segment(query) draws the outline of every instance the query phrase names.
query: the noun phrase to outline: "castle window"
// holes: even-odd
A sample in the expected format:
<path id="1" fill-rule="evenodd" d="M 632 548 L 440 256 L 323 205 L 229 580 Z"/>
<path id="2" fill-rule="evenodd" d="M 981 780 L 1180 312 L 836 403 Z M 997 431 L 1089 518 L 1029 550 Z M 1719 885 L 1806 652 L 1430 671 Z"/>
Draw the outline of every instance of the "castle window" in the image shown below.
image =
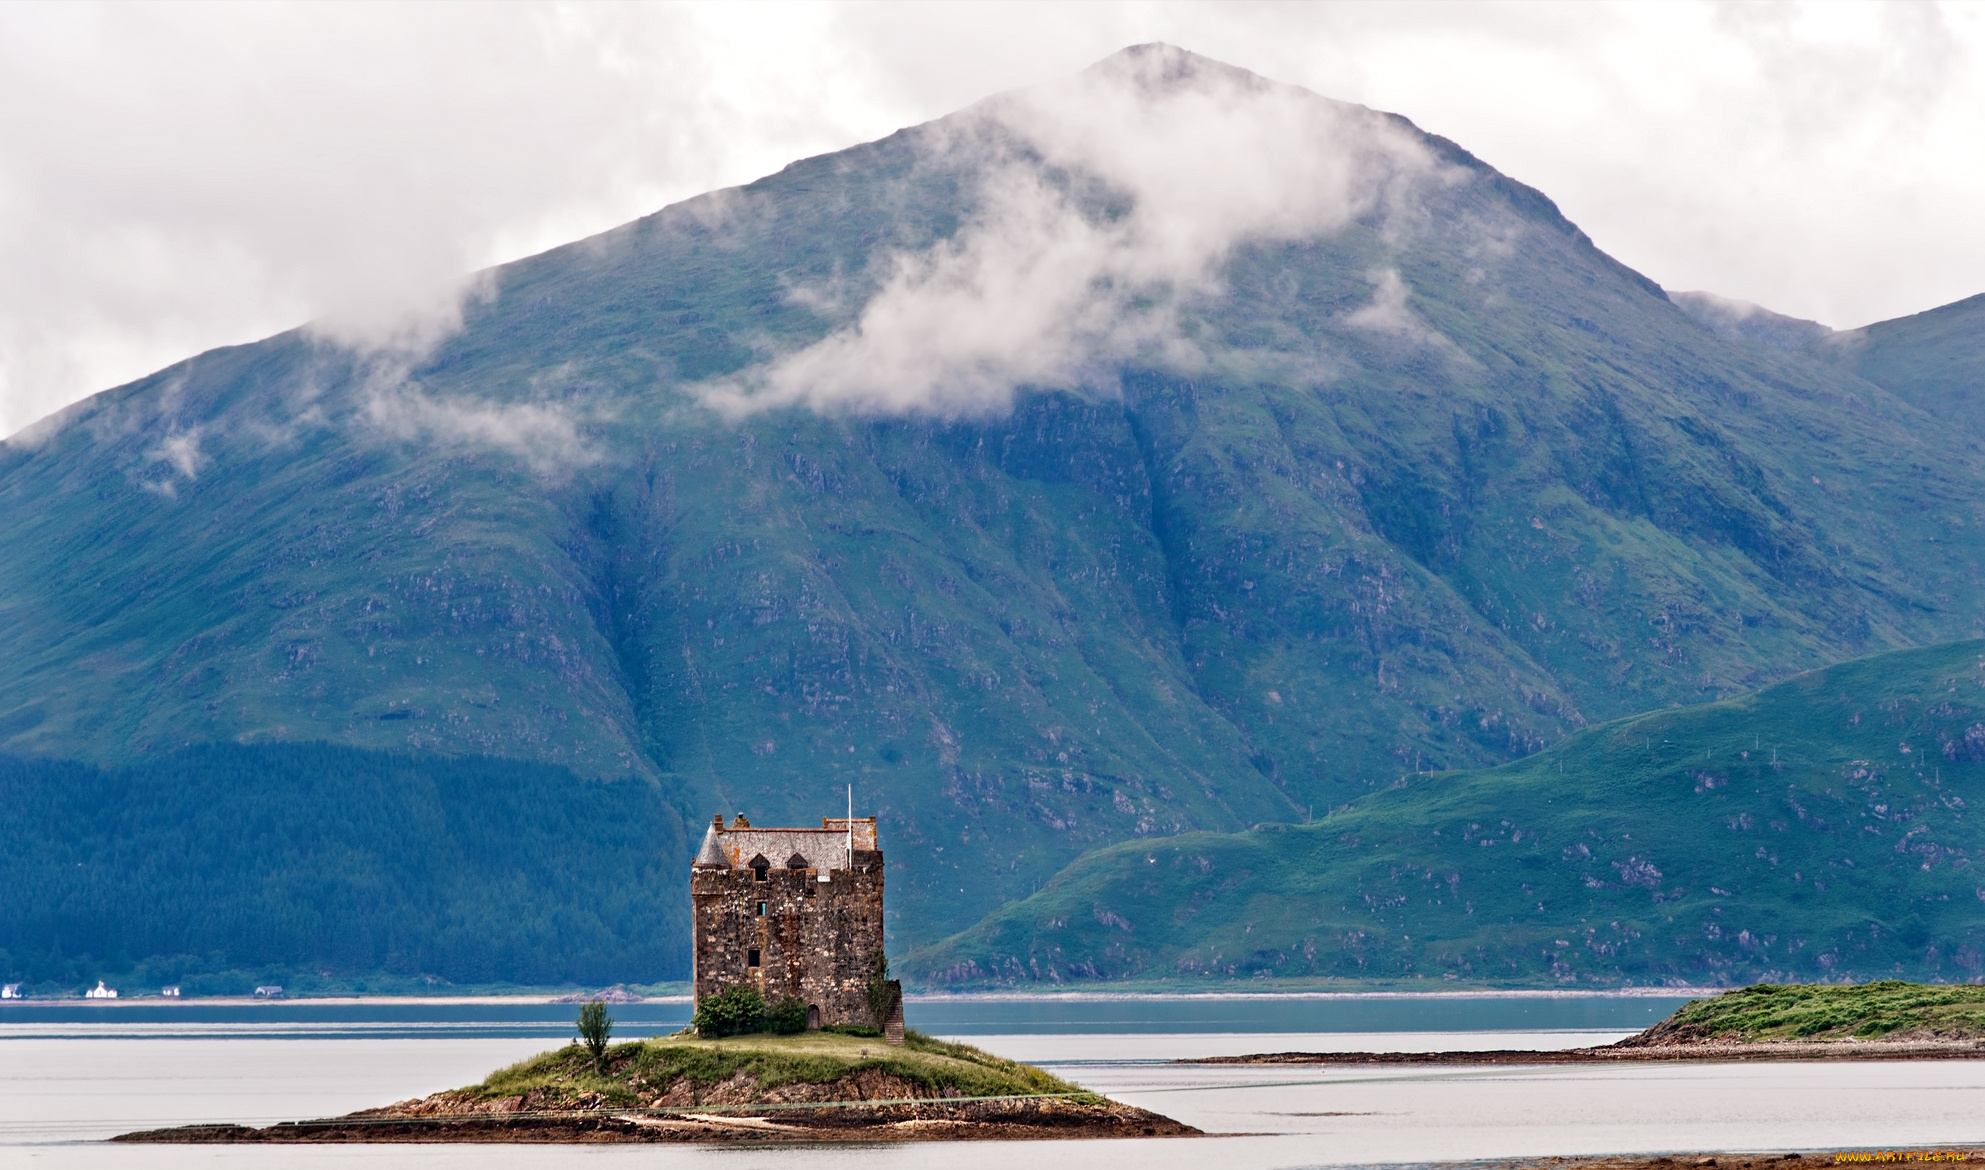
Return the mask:
<path id="1" fill-rule="evenodd" d="M 760 950 L 751 948 L 748 952 L 748 967 L 756 968 L 760 966 Z"/>
<path id="2" fill-rule="evenodd" d="M 767 903 L 763 901 L 757 902 L 757 916 L 762 917 L 766 916 L 767 910 Z"/>
<path id="3" fill-rule="evenodd" d="M 761 854 L 753 857 L 747 864 L 754 872 L 756 881 L 763 882 L 768 880 L 769 861 Z"/>

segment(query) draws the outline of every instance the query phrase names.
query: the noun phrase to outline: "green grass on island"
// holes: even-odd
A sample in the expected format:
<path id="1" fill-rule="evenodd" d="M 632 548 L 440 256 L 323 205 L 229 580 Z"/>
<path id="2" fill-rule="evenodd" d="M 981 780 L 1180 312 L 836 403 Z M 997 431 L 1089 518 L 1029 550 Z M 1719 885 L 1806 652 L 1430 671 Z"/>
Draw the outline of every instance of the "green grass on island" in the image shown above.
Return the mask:
<path id="1" fill-rule="evenodd" d="M 1863 1040 L 1985 1040 L 1985 985 L 1932 985 L 1892 980 L 1855 985 L 1755 985 L 1689 1003 L 1644 1035 L 1649 1041 L 1674 1043 Z"/>
<path id="2" fill-rule="evenodd" d="M 548 1108 L 602 1100 L 607 1104 L 631 1106 L 650 1103 L 683 1080 L 699 1099 L 702 1091 L 739 1077 L 755 1082 L 757 1092 L 799 1084 L 827 1084 L 870 1070 L 916 1085 L 921 1096 L 958 1098 L 1071 1094 L 1073 1100 L 1094 1103 L 1102 1099 L 1030 1065 L 999 1058 L 974 1047 L 940 1041 L 910 1029 L 901 1048 L 880 1039 L 820 1031 L 789 1035 L 757 1034 L 710 1040 L 678 1034 L 611 1046 L 604 1075 L 596 1070 L 589 1052 L 575 1043 L 498 1071 L 479 1084 L 461 1091 L 474 1101 L 493 1101 L 539 1093 Z"/>

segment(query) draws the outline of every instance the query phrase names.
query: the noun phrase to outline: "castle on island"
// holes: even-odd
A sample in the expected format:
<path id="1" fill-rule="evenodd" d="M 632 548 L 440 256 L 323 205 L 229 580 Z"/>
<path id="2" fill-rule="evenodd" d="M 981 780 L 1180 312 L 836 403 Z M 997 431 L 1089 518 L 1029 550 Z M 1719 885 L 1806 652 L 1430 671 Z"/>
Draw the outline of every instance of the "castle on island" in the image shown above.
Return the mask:
<path id="1" fill-rule="evenodd" d="M 823 818 L 819 828 L 758 828 L 740 813 L 728 827 L 721 815 L 714 817 L 692 866 L 694 994 L 698 1002 L 730 985 L 749 984 L 769 1000 L 796 995 L 808 1004 L 808 1028 L 835 1025 L 877 1025 L 868 990 L 884 948 L 884 867 L 875 818 Z M 895 1005 L 883 1025 L 890 1040 L 901 1043 L 901 989 L 891 983 Z"/>

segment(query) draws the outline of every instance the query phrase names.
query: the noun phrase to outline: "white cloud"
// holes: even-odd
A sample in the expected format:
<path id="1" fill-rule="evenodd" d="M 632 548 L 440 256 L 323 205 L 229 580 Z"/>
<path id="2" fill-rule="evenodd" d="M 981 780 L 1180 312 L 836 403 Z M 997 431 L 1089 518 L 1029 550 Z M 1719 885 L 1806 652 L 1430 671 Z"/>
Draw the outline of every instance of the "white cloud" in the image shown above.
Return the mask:
<path id="1" fill-rule="evenodd" d="M 1096 353 L 1133 347 L 1138 336 L 1120 310 L 1134 286 L 1108 283 L 1132 249 L 1123 226 L 1095 222 L 1043 176 L 1015 166 L 992 175 L 982 189 L 978 219 L 955 239 L 924 253 L 897 256 L 892 276 L 862 310 L 857 323 L 745 377 L 705 388 L 706 402 L 732 412 L 800 402 L 818 409 L 850 409 L 860 412 L 966 414 L 1002 407 L 1019 383 L 1061 383 L 1080 378 L 1084 366 Z"/>
<path id="2" fill-rule="evenodd" d="M 498 287 L 498 273 L 488 269 L 471 277 L 439 284 L 411 283 L 382 292 L 370 299 L 335 305 L 307 325 L 307 331 L 316 338 L 351 350 L 361 357 L 379 355 L 410 359 L 431 353 L 440 342 L 461 329 L 467 309 L 493 300 Z"/>
<path id="3" fill-rule="evenodd" d="M 831 14 L 811 6 L 405 5 L 94 5 L 0 6 L 0 436 L 70 402 L 216 345 L 246 342 L 317 319 L 319 334 L 364 347 L 417 348 L 448 327 L 464 275 L 631 219 L 664 204 L 895 128 L 900 110 L 874 116 L 871 87 L 845 83 L 865 66 L 823 29 Z"/>
<path id="4" fill-rule="evenodd" d="M 151 456 L 154 460 L 168 463 L 183 476 L 189 480 L 196 479 L 200 470 L 210 460 L 200 449 L 201 429 L 197 427 L 189 430 L 170 434 L 153 449 Z"/>
<path id="5" fill-rule="evenodd" d="M 1078 383 L 1104 365 L 1143 351 L 1161 357 L 1191 348 L 1172 328 L 1172 311 L 1181 297 L 1216 294 L 1218 263 L 1243 240 L 1307 237 L 1334 230 L 1378 204 L 1389 188 L 1433 173 L 1434 161 L 1417 138 L 1388 120 L 1161 45 L 1114 57 L 1071 79 L 1001 96 L 924 131 L 934 160 L 983 172 L 975 216 L 955 237 L 921 253 L 897 256 L 891 275 L 854 322 L 821 342 L 707 390 L 706 401 L 730 411 L 802 402 L 818 409 L 966 414 L 1004 408 L 1019 385 Z"/>
<path id="6" fill-rule="evenodd" d="M 499 451 L 519 459 L 540 476 L 558 474 L 595 462 L 600 456 L 580 435 L 579 422 L 562 404 L 493 402 L 460 395 L 436 398 L 404 379 L 397 370 L 376 370 L 364 404 L 364 420 L 375 432 L 400 441 L 446 447 Z"/>
<path id="7" fill-rule="evenodd" d="M 1161 39 L 1330 96 L 1403 113 L 1552 196 L 1601 246 L 1670 288 L 1702 288 L 1843 328 L 1976 294 L 1985 260 L 1985 140 L 1985 7 L 1961 3 L 1338 3 L 1327 5 L 1101 2 L 1079 4 L 421 5 L 0 5 L 0 435 L 90 393 L 216 345 L 248 341 L 329 313 L 422 303 L 473 270 L 619 223 L 666 203 L 944 114 L 991 93 L 1072 73 L 1127 44 Z"/>
<path id="8" fill-rule="evenodd" d="M 1409 292 L 1397 269 L 1385 268 L 1367 274 L 1374 286 L 1374 295 L 1371 303 L 1347 315 L 1346 322 L 1354 327 L 1418 343 L 1430 343 L 1438 336 L 1410 310 L 1407 303 Z"/>
<path id="9" fill-rule="evenodd" d="M 177 498 L 177 484 L 171 472 L 175 471 L 189 481 L 197 479 L 199 472 L 211 460 L 201 451 L 201 428 L 196 427 L 185 431 L 172 430 L 145 454 L 149 464 L 137 478 L 138 487 L 168 499 Z M 155 464 L 165 463 L 170 469 L 154 476 Z"/>

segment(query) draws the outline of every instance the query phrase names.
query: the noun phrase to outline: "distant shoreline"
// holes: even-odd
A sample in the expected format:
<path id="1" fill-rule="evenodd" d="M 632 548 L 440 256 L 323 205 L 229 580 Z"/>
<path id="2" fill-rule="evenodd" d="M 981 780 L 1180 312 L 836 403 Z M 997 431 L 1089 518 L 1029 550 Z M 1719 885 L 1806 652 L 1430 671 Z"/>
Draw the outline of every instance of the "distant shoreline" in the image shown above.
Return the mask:
<path id="1" fill-rule="evenodd" d="M 906 1002 L 1039 1001 L 1085 1001 L 1346 1000 L 1572 999 L 1593 998 L 1702 998 L 1718 995 L 1729 989 L 1718 987 L 1636 987 L 1612 989 L 1505 989 L 1417 991 L 1207 991 L 1203 992 L 1093 991 L 1041 992 L 1000 991 L 920 992 L 905 994 Z"/>
<path id="2" fill-rule="evenodd" d="M 1668 988 L 1636 987 L 1615 989 L 1535 989 L 1324 992 L 1316 991 L 1234 991 L 1176 992 L 1077 990 L 1065 991 L 1006 991 L 912 992 L 905 995 L 905 1003 L 1036 1002 L 1140 1002 L 1443 1000 L 1507 999 L 1516 1000 L 1656 998 L 1703 998 L 1717 995 L 1728 989 L 1709 987 Z M 588 993 L 434 996 L 184 996 L 131 995 L 112 999 L 86 999 L 82 997 L 37 997 L 0 1001 L 0 1012 L 13 1005 L 74 1005 L 111 1010 L 132 1006 L 267 1006 L 304 1003 L 315 1006 L 496 1006 L 555 1005 L 581 1003 Z M 646 996 L 615 1002 L 613 1006 L 648 1004 L 690 1005 L 691 995 Z"/>
<path id="3" fill-rule="evenodd" d="M 272 997 L 234 996 L 191 996 L 173 997 L 134 995 L 108 999 L 87 999 L 80 997 L 37 997 L 0 1001 L 0 1012 L 14 1005 L 71 1005 L 116 1010 L 121 1007 L 194 1006 L 268 1006 L 305 1004 L 315 1006 L 423 1006 L 478 1005 L 482 1006 L 527 1005 L 555 1006 L 580 1003 L 569 995 L 379 996 L 294 996 Z M 689 995 L 638 998 L 614 1004 L 688 1004 L 693 1001 Z"/>

